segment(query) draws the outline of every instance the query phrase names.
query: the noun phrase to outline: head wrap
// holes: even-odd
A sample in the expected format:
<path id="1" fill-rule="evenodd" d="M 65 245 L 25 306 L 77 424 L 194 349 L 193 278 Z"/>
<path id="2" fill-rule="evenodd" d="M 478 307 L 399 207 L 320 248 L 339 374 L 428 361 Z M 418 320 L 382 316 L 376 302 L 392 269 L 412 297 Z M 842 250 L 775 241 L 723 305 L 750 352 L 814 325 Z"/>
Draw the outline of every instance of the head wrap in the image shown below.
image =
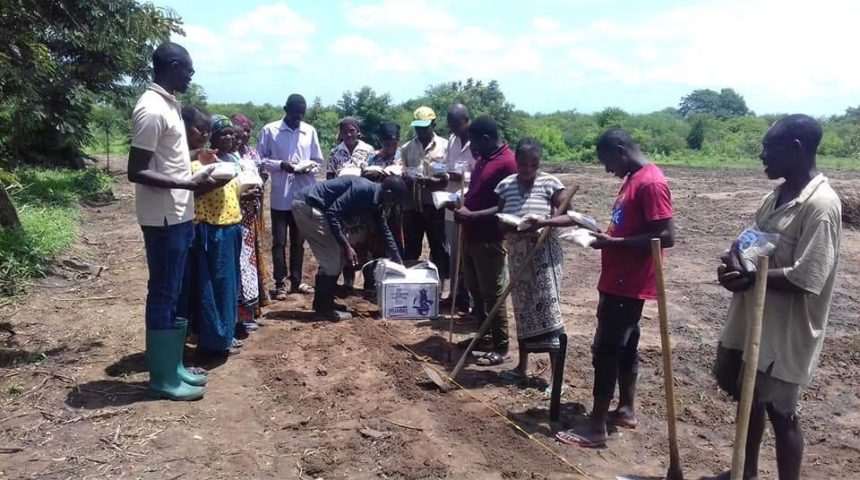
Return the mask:
<path id="1" fill-rule="evenodd" d="M 227 116 L 216 114 L 212 115 L 211 122 L 211 133 L 212 137 L 215 137 L 217 133 L 221 130 L 225 128 L 233 128 L 233 123 Z"/>
<path id="2" fill-rule="evenodd" d="M 242 114 L 234 114 L 231 118 L 233 123 L 236 125 L 239 125 L 251 127 L 252 122 L 248 117 Z"/>
<path id="3" fill-rule="evenodd" d="M 380 140 L 391 139 L 398 139 L 400 132 L 400 126 L 396 123 L 391 121 L 387 121 L 380 124 L 378 134 Z"/>
<path id="4" fill-rule="evenodd" d="M 359 121 L 355 117 L 347 116 L 340 120 L 339 125 L 339 130 L 348 125 L 352 125 L 360 132 L 360 128 Z"/>

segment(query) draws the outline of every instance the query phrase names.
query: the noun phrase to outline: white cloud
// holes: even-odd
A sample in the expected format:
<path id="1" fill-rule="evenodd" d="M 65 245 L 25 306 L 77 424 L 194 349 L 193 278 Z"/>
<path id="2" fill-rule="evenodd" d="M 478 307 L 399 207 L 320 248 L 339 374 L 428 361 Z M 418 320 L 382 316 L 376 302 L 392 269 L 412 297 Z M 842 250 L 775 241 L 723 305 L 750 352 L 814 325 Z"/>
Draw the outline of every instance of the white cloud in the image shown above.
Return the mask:
<path id="1" fill-rule="evenodd" d="M 532 25 L 534 29 L 540 32 L 556 32 L 560 30 L 561 26 L 559 22 L 549 17 L 534 17 L 532 20 Z"/>
<path id="2" fill-rule="evenodd" d="M 310 35 L 316 31 L 316 25 L 302 18 L 284 2 L 261 6 L 250 12 L 240 16 L 231 22 L 227 30 L 229 34 L 239 38 L 256 37 L 261 36 L 288 39 L 301 39 Z"/>
<path id="3" fill-rule="evenodd" d="M 700 87 L 730 86 L 739 90 L 789 98 L 806 98 L 822 95 L 835 88 L 860 92 L 860 63 L 846 61 L 853 56 L 846 49 L 855 43 L 855 20 L 860 17 L 860 4 L 835 0 L 820 0 L 814 4 L 800 3 L 794 8 L 787 2 L 772 0 L 749 0 L 719 3 L 703 2 L 632 19 L 628 22 L 598 21 L 581 31 L 586 44 L 569 47 L 569 57 L 575 62 L 569 68 L 581 68 L 629 84 L 683 84 Z"/>
<path id="4" fill-rule="evenodd" d="M 249 68 L 258 69 L 261 65 L 280 66 L 302 66 L 304 57 L 310 50 L 310 38 L 316 30 L 316 26 L 296 13 L 283 2 L 264 5 L 231 20 L 228 24 L 221 28 L 190 24 L 184 26 L 185 36 L 174 39 L 186 46 L 191 54 L 197 71 L 215 75 L 230 74 Z"/>
<path id="5" fill-rule="evenodd" d="M 366 57 L 374 58 L 382 55 L 382 50 L 374 41 L 362 36 L 356 35 L 345 35 L 335 39 L 331 47 L 332 52 L 339 55 Z"/>
<path id="6" fill-rule="evenodd" d="M 403 28 L 420 31 L 435 30 L 452 30 L 457 23 L 453 16 L 443 9 L 439 8 L 429 1 L 425 0 L 386 0 L 379 3 L 356 5 L 349 3 L 345 4 L 343 9 L 350 25 L 360 28 L 385 29 Z"/>

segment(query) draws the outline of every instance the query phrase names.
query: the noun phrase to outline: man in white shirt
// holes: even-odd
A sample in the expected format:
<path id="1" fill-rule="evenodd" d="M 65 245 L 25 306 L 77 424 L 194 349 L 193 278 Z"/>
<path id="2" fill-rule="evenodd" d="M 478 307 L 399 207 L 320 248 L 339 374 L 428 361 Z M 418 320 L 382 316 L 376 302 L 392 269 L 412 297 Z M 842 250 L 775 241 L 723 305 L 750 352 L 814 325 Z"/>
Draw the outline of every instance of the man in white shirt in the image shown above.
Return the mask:
<path id="1" fill-rule="evenodd" d="M 432 192 L 446 189 L 448 179 L 445 164 L 448 141 L 435 133 L 436 115 L 431 108 L 423 106 L 414 111 L 412 126 L 415 131 L 415 137 L 401 147 L 401 158 L 404 170 L 404 177 L 412 194 L 403 209 L 403 224 L 405 240 L 405 253 L 404 260 L 416 260 L 420 257 L 424 238 L 426 234 L 430 249 L 430 258 L 439 270 L 440 276 L 443 280 L 449 278 L 449 247 L 445 236 L 444 211 L 436 209 L 433 203 Z"/>
<path id="2" fill-rule="evenodd" d="M 275 300 L 286 300 L 285 282 L 288 276 L 291 283 L 290 293 L 313 294 L 313 288 L 301 282 L 304 251 L 304 243 L 300 236 L 291 210 L 294 194 L 316 183 L 313 171 L 295 172 L 295 167 L 302 161 L 308 160 L 317 163 L 317 170 L 324 160 L 317 133 L 314 127 L 302 121 L 307 109 L 305 98 L 293 93 L 288 99 L 284 108 L 285 116 L 282 120 L 270 123 L 264 126 L 260 133 L 257 150 L 267 171 L 271 174 L 271 205 L 273 274 L 276 288 Z M 287 268 L 285 254 L 288 235 L 290 246 L 289 272 Z"/>
<path id="3" fill-rule="evenodd" d="M 149 275 L 145 314 L 146 322 L 146 358 L 150 376 L 149 390 L 154 396 L 175 400 L 193 400 L 202 398 L 206 376 L 191 373 L 181 364 L 187 323 L 177 318 L 177 313 L 186 310 L 179 305 L 189 250 L 193 239 L 194 200 L 193 191 L 204 192 L 222 185 L 207 176 L 192 180 L 186 131 L 181 115 L 181 107 L 173 93 L 185 92 L 194 73 L 192 61 L 186 49 L 174 43 L 164 43 L 153 52 L 154 80 L 140 97 L 133 111 L 133 134 L 128 162 L 128 180 L 135 184 L 136 214 L 143 233 Z"/>
<path id="4" fill-rule="evenodd" d="M 816 170 L 816 151 L 822 137 L 821 125 L 814 119 L 805 115 L 791 115 L 775 123 L 765 135 L 761 157 L 768 178 L 786 180 L 763 200 L 754 218 L 757 230 L 780 235 L 775 250 L 770 257 L 755 388 L 749 422 L 743 478 L 757 478 L 759 453 L 767 418 L 773 427 L 779 480 L 800 479 L 804 446 L 800 419 L 796 412 L 800 386 L 810 384 L 823 345 L 831 301 L 834 293 L 841 233 L 841 202 L 825 176 Z M 718 283 L 734 294 L 720 340 L 714 372 L 721 387 L 739 399 L 748 321 L 754 313 L 753 284 L 756 277 L 737 260 L 737 248 L 733 247 L 723 258 L 718 270 Z M 717 478 L 729 478 L 728 472 Z"/>
<path id="5" fill-rule="evenodd" d="M 448 127 L 451 132 L 446 153 L 446 167 L 449 177 L 447 192 L 461 192 L 474 166 L 475 161 L 471 153 L 468 135 L 468 129 L 470 122 L 470 114 L 468 108 L 464 105 L 459 103 L 451 106 L 447 113 L 447 119 Z M 458 225 L 454 220 L 453 210 L 445 209 L 445 231 L 450 253 L 450 274 L 454 276 L 457 251 L 459 247 L 458 237 L 459 230 Z M 470 305 L 469 295 L 461 272 L 458 284 L 457 303 L 460 310 L 468 312 Z M 451 295 L 440 304 L 441 308 L 450 308 Z M 451 288 L 454 282 L 452 277 Z"/>

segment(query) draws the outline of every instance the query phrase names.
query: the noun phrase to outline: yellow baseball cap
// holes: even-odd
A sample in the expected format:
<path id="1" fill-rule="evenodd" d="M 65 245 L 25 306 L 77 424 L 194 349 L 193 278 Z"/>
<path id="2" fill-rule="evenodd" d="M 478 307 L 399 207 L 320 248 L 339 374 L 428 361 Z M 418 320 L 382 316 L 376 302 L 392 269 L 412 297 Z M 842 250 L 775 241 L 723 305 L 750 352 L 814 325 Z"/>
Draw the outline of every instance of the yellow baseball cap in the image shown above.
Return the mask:
<path id="1" fill-rule="evenodd" d="M 426 127 L 430 126 L 432 122 L 436 119 L 436 115 L 433 109 L 426 106 L 422 106 L 415 110 L 413 115 L 414 119 L 411 123 L 411 127 Z"/>

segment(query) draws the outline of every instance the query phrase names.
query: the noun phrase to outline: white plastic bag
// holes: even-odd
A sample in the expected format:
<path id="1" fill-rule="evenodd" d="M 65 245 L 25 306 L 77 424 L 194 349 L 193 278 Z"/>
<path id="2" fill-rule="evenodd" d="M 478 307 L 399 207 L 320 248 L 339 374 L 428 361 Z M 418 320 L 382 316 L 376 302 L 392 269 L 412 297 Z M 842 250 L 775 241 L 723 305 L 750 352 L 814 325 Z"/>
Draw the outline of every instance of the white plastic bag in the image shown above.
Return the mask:
<path id="1" fill-rule="evenodd" d="M 769 256 L 773 254 L 779 241 L 780 235 L 772 233 L 762 232 L 755 227 L 745 228 L 733 243 L 731 249 L 731 254 L 736 256 L 742 268 L 748 272 L 756 272 L 756 258 L 761 255 Z"/>
<path id="2" fill-rule="evenodd" d="M 294 173 L 317 173 L 319 169 L 318 163 L 311 160 L 302 160 L 294 165 Z"/>
<path id="3" fill-rule="evenodd" d="M 589 233 L 585 228 L 575 228 L 577 229 L 572 229 L 562 232 L 559 236 L 560 239 L 571 242 L 584 248 L 589 247 L 597 239 Z"/>
<path id="4" fill-rule="evenodd" d="M 237 181 L 240 191 L 245 192 L 243 191 L 257 187 L 262 188 L 263 184 L 262 178 L 260 176 L 255 170 L 242 170 L 237 177 Z"/>
<path id="5" fill-rule="evenodd" d="M 238 165 L 233 163 L 224 162 L 215 163 L 210 175 L 213 179 L 218 180 L 230 180 L 234 178 L 238 175 Z"/>

